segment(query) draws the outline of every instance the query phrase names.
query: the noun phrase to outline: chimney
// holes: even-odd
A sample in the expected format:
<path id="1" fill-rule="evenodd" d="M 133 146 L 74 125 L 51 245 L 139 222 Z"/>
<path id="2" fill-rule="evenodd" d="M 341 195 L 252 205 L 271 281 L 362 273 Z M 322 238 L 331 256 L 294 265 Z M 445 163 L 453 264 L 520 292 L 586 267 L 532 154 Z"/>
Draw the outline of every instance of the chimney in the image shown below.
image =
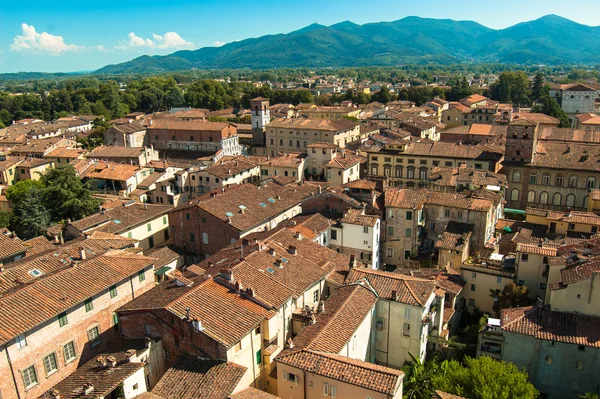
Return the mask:
<path id="1" fill-rule="evenodd" d="M 298 231 L 297 230 L 294 236 L 296 239 L 301 240 L 302 238 L 302 236 L 300 232 Z"/>
<path id="2" fill-rule="evenodd" d="M 233 281 L 233 273 L 232 269 L 228 268 L 226 269 L 222 269 L 220 273 L 223 278 L 228 281 Z"/>
<path id="3" fill-rule="evenodd" d="M 275 250 L 273 248 L 269 248 L 268 251 L 268 252 L 271 256 L 275 256 Z"/>
<path id="4" fill-rule="evenodd" d="M 397 290 L 392 290 L 391 293 L 391 298 L 393 301 L 397 301 L 397 299 L 398 295 Z"/>
<path id="5" fill-rule="evenodd" d="M 277 194 L 276 197 L 277 200 L 280 200 L 281 198 L 279 194 Z"/>
<path id="6" fill-rule="evenodd" d="M 227 172 L 227 174 L 231 174 L 231 169 L 228 169 Z"/>
<path id="7" fill-rule="evenodd" d="M 144 210 L 147 210 L 148 209 L 147 204 L 148 203 L 144 202 Z"/>
<path id="8" fill-rule="evenodd" d="M 349 268 L 351 269 L 355 267 L 356 267 L 357 263 L 355 256 L 356 255 L 350 255 L 350 256 Z"/>
<path id="9" fill-rule="evenodd" d="M 295 255 L 297 254 L 297 247 L 295 246 L 290 245 L 288 251 L 290 254 Z"/>
<path id="10" fill-rule="evenodd" d="M 290 337 L 287 341 L 287 342 L 289 349 L 293 349 L 294 348 L 294 344 L 292 339 Z"/>
<path id="11" fill-rule="evenodd" d="M 200 320 L 196 319 L 195 318 L 192 322 L 192 325 L 196 331 L 203 331 L 204 329 Z"/>
<path id="12" fill-rule="evenodd" d="M 136 354 L 136 351 L 134 349 L 130 349 L 126 351 L 125 354 L 127 358 L 128 362 L 132 362 Z"/>
<path id="13" fill-rule="evenodd" d="M 246 293 L 248 297 L 254 297 L 254 290 L 252 288 L 248 287 L 247 289 L 246 287 Z"/>
<path id="14" fill-rule="evenodd" d="M 105 367 L 107 366 L 107 362 L 105 357 L 103 356 L 98 356 L 96 360 L 97 363 L 103 367 Z"/>
<path id="15" fill-rule="evenodd" d="M 185 312 L 186 310 L 186 314 L 185 318 L 186 320 L 190 320 L 190 307 L 186 307 Z"/>
<path id="16" fill-rule="evenodd" d="M 84 247 L 79 247 L 79 252 L 81 261 L 82 260 L 86 260 L 87 255 Z"/>
<path id="17" fill-rule="evenodd" d="M 240 293 L 240 290 L 243 288 L 239 281 L 236 281 L 235 284 L 235 291 L 238 293 Z"/>
<path id="18" fill-rule="evenodd" d="M 324 301 L 320 300 L 322 301 L 319 301 L 317 308 L 317 312 L 320 313 L 324 311 L 325 309 Z"/>
<path id="19" fill-rule="evenodd" d="M 321 194 L 322 193 L 322 189 L 321 185 L 318 185 L 318 194 Z"/>
<path id="20" fill-rule="evenodd" d="M 84 383 L 82 388 L 83 392 L 84 395 L 88 395 L 92 393 L 94 391 L 94 387 L 92 383 L 87 382 L 85 383 Z"/>
<path id="21" fill-rule="evenodd" d="M 110 368 L 114 368 L 116 366 L 117 362 L 117 361 L 116 357 L 112 356 L 107 356 L 106 359 L 107 363 Z"/>
<path id="22" fill-rule="evenodd" d="M 280 259 L 276 259 L 275 261 L 275 265 L 279 268 L 282 268 L 283 267 L 282 262 Z"/>

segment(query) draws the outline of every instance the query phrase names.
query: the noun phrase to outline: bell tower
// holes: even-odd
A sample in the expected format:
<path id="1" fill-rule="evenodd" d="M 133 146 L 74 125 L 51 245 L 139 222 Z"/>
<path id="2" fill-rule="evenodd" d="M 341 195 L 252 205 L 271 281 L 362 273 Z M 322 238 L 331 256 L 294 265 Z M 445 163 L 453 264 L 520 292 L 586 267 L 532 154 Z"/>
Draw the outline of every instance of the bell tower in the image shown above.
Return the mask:
<path id="1" fill-rule="evenodd" d="M 261 97 L 258 97 L 251 100 L 251 119 L 253 136 L 252 140 L 253 146 L 265 146 L 266 141 L 265 136 L 265 126 L 270 123 L 270 118 L 269 99 Z"/>

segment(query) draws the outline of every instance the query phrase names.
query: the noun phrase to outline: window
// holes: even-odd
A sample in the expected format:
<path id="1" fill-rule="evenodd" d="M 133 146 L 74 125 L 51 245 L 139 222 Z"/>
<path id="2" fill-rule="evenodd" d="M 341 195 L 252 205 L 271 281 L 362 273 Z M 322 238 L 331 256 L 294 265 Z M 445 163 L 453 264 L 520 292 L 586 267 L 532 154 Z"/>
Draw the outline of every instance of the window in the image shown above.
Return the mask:
<path id="1" fill-rule="evenodd" d="M 255 356 L 256 360 L 256 364 L 259 365 L 262 363 L 261 349 L 260 349 L 256 351 Z"/>
<path id="2" fill-rule="evenodd" d="M 515 182 L 520 182 L 521 180 L 521 175 L 520 171 L 515 171 L 513 172 L 512 181 Z"/>
<path id="3" fill-rule="evenodd" d="M 405 235 L 408 239 L 409 238 L 412 236 L 412 229 L 410 228 L 406 228 L 405 231 Z"/>
<path id="4" fill-rule="evenodd" d="M 186 220 L 190 220 L 191 219 L 190 214 L 191 213 L 186 213 Z"/>
<path id="5" fill-rule="evenodd" d="M 450 217 L 451 211 L 450 213 L 450 209 L 445 209 L 444 212 L 445 217 Z"/>
<path id="6" fill-rule="evenodd" d="M 395 236 L 394 235 L 394 226 L 387 226 L 387 233 L 389 237 Z"/>
<path id="7" fill-rule="evenodd" d="M 369 233 L 369 229 L 368 226 L 364 226 L 363 229 L 363 233 L 367 234 Z"/>
<path id="8" fill-rule="evenodd" d="M 406 220 L 412 220 L 412 211 L 407 211 L 406 214 Z"/>
<path id="9" fill-rule="evenodd" d="M 84 301 L 85 311 L 88 312 L 92 310 L 93 310 L 93 303 L 92 298 L 90 298 Z"/>
<path id="10" fill-rule="evenodd" d="M 99 338 L 99 328 L 100 327 L 96 326 L 87 331 L 88 339 L 88 340 L 92 345 L 92 347 L 95 346 L 101 342 Z"/>
<path id="11" fill-rule="evenodd" d="M 195 234 L 190 232 L 189 235 L 189 241 L 191 242 L 195 242 Z"/>
<path id="12" fill-rule="evenodd" d="M 62 313 L 57 316 L 59 323 L 60 327 L 62 327 L 68 324 L 67 313 L 65 312 Z"/>
<path id="13" fill-rule="evenodd" d="M 565 203 L 567 207 L 574 207 L 575 203 L 575 195 L 573 194 L 568 194 L 566 198 L 566 199 Z"/>
<path id="14" fill-rule="evenodd" d="M 536 195 L 534 191 L 532 190 L 531 189 L 528 193 L 527 198 L 527 202 L 532 203 L 536 202 L 535 201 L 535 197 Z"/>
<path id="15" fill-rule="evenodd" d="M 313 302 L 318 302 L 319 298 L 319 293 L 318 289 L 314 291 L 313 296 Z"/>
<path id="16" fill-rule="evenodd" d="M 20 334 L 16 339 L 16 345 L 19 349 L 24 347 L 28 345 L 27 344 L 26 338 L 24 334 Z"/>
<path id="17" fill-rule="evenodd" d="M 410 320 L 411 316 L 411 309 L 407 308 L 405 308 L 404 311 L 404 319 L 406 320 Z"/>
<path id="18" fill-rule="evenodd" d="M 521 259 L 523 262 L 527 262 L 528 260 L 528 254 L 524 253 L 522 254 L 521 255 Z"/>
<path id="19" fill-rule="evenodd" d="M 202 234 L 202 238 L 203 244 L 208 244 L 209 242 L 208 234 L 205 232 L 203 233 Z"/>
<path id="20" fill-rule="evenodd" d="M 323 395 L 325 396 L 329 396 L 329 392 L 330 392 L 329 388 L 329 384 L 328 383 L 324 383 L 323 386 Z"/>
<path id="21" fill-rule="evenodd" d="M 56 357 L 55 353 L 51 353 L 43 358 L 43 362 L 46 375 L 47 376 L 51 375 L 52 374 L 58 370 L 57 360 Z"/>
<path id="22" fill-rule="evenodd" d="M 476 291 L 476 285 L 475 284 L 471 284 L 471 291 Z"/>
<path id="23" fill-rule="evenodd" d="M 337 240 L 337 231 L 336 229 L 332 229 L 331 232 L 330 238 L 333 240 Z"/>
<path id="24" fill-rule="evenodd" d="M 510 200 L 513 201 L 518 201 L 519 199 L 519 194 L 520 194 L 518 189 L 514 189 L 512 190 L 511 191 Z"/>
<path id="25" fill-rule="evenodd" d="M 475 299 L 473 298 L 469 298 L 468 305 L 468 306 L 473 307 L 475 307 Z"/>
<path id="26" fill-rule="evenodd" d="M 550 174 L 545 173 L 545 174 L 542 175 L 542 184 L 545 185 L 550 185 Z"/>
<path id="27" fill-rule="evenodd" d="M 407 337 L 411 336 L 410 335 L 410 323 L 403 323 L 403 335 Z"/>
<path id="28" fill-rule="evenodd" d="M 144 271 L 140 271 L 139 273 L 138 271 L 138 278 L 140 282 L 143 282 L 145 279 L 145 273 Z"/>
<path id="29" fill-rule="evenodd" d="M 282 374 L 283 380 L 287 380 L 291 382 L 293 382 L 297 384 L 297 377 L 295 374 L 291 373 L 283 372 Z"/>
<path id="30" fill-rule="evenodd" d="M 394 256 L 394 249 L 392 248 L 387 248 L 386 251 L 386 256 L 389 258 L 393 258 Z"/>
<path id="31" fill-rule="evenodd" d="M 502 277 L 500 276 L 497 277 L 497 282 L 498 284 L 502 284 Z"/>
<path id="32" fill-rule="evenodd" d="M 546 289 L 546 285 L 545 283 L 541 283 L 540 282 L 539 287 L 541 290 L 545 290 Z"/>
<path id="33" fill-rule="evenodd" d="M 240 351 L 241 351 L 242 347 L 242 342 L 240 341 L 235 344 L 235 351 L 236 353 Z"/>
<path id="34" fill-rule="evenodd" d="M 35 366 L 32 365 L 22 371 L 22 376 L 24 385 L 26 389 L 28 389 L 34 386 L 38 383 L 37 375 L 35 370 Z"/>
<path id="35" fill-rule="evenodd" d="M 118 294 L 117 290 L 117 286 L 115 285 L 114 285 L 110 287 L 110 297 L 113 298 L 117 296 Z"/>
<path id="36" fill-rule="evenodd" d="M 65 364 L 69 363 L 76 358 L 76 354 L 74 342 L 72 341 L 63 346 L 63 351 L 65 362 Z"/>
<path id="37" fill-rule="evenodd" d="M 330 388 L 330 395 L 332 398 L 336 398 L 337 396 L 337 391 L 336 386 L 333 386 L 333 384 Z"/>
<path id="38" fill-rule="evenodd" d="M 384 330 L 384 319 L 385 318 L 377 316 L 376 326 L 377 330 Z"/>
<path id="39" fill-rule="evenodd" d="M 532 184 L 537 184 L 537 174 L 534 173 L 529 176 L 529 183 Z"/>
<path id="40" fill-rule="evenodd" d="M 118 325 L 119 321 L 118 318 L 118 314 L 116 313 L 112 313 L 111 317 L 113 326 L 115 327 L 115 330 L 118 330 Z"/>
<path id="41" fill-rule="evenodd" d="M 585 346 L 583 345 L 578 345 L 578 351 L 583 352 L 585 351 Z"/>
<path id="42" fill-rule="evenodd" d="M 557 175 L 555 178 L 555 186 L 562 187 L 564 182 L 564 180 L 562 175 Z"/>
<path id="43" fill-rule="evenodd" d="M 549 196 L 547 192 L 542 192 L 540 195 L 540 204 L 547 204 Z"/>
<path id="44" fill-rule="evenodd" d="M 152 231 L 152 228 L 151 223 L 148 223 L 147 226 L 147 230 L 148 232 Z"/>
<path id="45" fill-rule="evenodd" d="M 586 181 L 586 188 L 591 189 L 595 188 L 595 183 L 596 181 L 594 177 L 588 177 L 588 179 Z"/>
<path id="46" fill-rule="evenodd" d="M 553 361 L 553 356 L 545 356 L 545 364 L 548 365 L 552 365 Z"/>
<path id="47" fill-rule="evenodd" d="M 558 192 L 554 194 L 553 199 L 553 205 L 555 205 L 560 206 L 562 202 L 562 195 Z"/>
<path id="48" fill-rule="evenodd" d="M 462 211 L 457 211 L 457 217 L 458 219 L 462 219 L 463 216 Z"/>
<path id="49" fill-rule="evenodd" d="M 163 225 L 167 225 L 168 224 L 168 220 L 167 216 L 163 216 Z"/>

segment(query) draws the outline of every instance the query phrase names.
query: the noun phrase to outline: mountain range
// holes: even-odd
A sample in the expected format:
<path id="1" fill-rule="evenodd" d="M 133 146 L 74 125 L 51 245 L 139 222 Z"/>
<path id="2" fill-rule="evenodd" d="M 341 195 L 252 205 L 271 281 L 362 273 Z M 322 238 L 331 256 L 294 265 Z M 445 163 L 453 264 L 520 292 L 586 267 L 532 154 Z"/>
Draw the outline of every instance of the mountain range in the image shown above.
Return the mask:
<path id="1" fill-rule="evenodd" d="M 580 24 L 556 15 L 548 15 L 536 20 L 520 23 L 505 29 L 494 30 L 472 21 L 461 21 L 408 17 L 392 22 L 369 23 L 360 25 L 347 21 L 329 26 L 314 24 L 290 33 L 270 35 L 233 42 L 219 47 L 206 47 L 195 50 L 178 51 L 166 56 L 142 56 L 127 62 L 103 67 L 96 73 L 151 73 L 191 69 L 242 68 L 323 67 L 390 66 L 404 64 L 448 64 L 464 62 L 488 62 L 530 64 L 600 64 L 600 28 Z"/>

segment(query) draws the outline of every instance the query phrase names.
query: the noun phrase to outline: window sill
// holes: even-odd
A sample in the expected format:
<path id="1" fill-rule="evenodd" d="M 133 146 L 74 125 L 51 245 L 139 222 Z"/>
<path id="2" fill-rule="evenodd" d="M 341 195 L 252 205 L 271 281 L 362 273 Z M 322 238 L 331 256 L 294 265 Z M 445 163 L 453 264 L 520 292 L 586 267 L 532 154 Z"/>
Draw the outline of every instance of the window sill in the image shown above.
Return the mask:
<path id="1" fill-rule="evenodd" d="M 52 371 L 51 372 L 46 374 L 46 378 L 49 378 L 50 377 L 58 371 L 58 369 L 56 369 Z"/>
<path id="2" fill-rule="evenodd" d="M 26 387 L 25 386 L 25 391 L 28 391 L 32 389 L 38 385 L 39 385 L 39 382 L 37 382 L 33 384 Z"/>

